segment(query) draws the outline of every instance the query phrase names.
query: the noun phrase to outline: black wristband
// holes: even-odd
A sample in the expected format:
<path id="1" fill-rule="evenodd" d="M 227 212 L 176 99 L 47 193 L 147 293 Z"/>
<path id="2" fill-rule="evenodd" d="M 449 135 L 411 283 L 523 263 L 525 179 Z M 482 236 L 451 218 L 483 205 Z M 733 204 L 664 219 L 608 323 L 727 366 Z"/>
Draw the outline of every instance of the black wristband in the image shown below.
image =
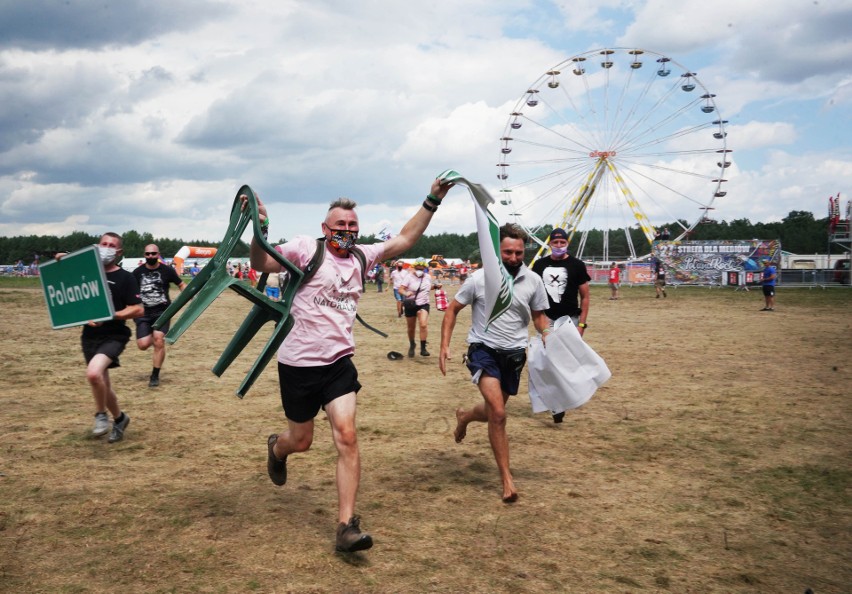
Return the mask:
<path id="1" fill-rule="evenodd" d="M 422 205 L 424 209 L 433 213 L 437 211 L 437 206 L 433 206 L 428 203 L 425 199 Z"/>
<path id="2" fill-rule="evenodd" d="M 440 206 L 441 202 L 442 201 L 432 194 L 428 194 L 425 199 L 430 202 L 436 206 Z"/>
<path id="3" fill-rule="evenodd" d="M 261 226 L 260 230 L 264 240 L 268 240 L 268 226 Z"/>

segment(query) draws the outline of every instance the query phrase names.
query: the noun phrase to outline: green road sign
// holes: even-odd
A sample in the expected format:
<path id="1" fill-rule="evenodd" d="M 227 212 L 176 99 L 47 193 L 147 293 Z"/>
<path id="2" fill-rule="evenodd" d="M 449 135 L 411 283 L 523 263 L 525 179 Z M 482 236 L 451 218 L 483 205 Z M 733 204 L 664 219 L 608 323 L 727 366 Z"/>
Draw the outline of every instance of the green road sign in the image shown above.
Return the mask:
<path id="1" fill-rule="evenodd" d="M 97 247 L 93 245 L 64 256 L 59 261 L 53 260 L 40 264 L 39 273 L 53 329 L 58 329 L 81 325 L 91 321 L 103 321 L 112 319 L 115 313 L 103 266 L 100 259 Z"/>

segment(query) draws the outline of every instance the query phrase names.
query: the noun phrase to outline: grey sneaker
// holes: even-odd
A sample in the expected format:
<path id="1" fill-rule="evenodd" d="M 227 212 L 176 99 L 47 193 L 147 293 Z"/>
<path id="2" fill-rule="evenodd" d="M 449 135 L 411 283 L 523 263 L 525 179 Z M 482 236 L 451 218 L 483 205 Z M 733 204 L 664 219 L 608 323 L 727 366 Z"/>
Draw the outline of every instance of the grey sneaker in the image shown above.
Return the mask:
<path id="1" fill-rule="evenodd" d="M 341 523 L 338 526 L 336 536 L 336 552 L 352 552 L 369 549 L 373 544 L 372 538 L 369 534 L 360 532 L 360 517 L 354 514 L 347 524 Z"/>
<path id="2" fill-rule="evenodd" d="M 98 412 L 95 416 L 94 426 L 92 430 L 92 434 L 97 437 L 101 436 L 107 433 L 110 429 L 110 425 L 108 417 L 106 412 Z"/>
<path id="3" fill-rule="evenodd" d="M 125 412 L 123 421 L 119 423 L 114 422 L 113 425 L 112 430 L 108 439 L 108 443 L 114 443 L 122 440 L 126 429 L 130 422 L 130 418 Z"/>
<path id="4" fill-rule="evenodd" d="M 268 457 L 267 466 L 269 477 L 275 485 L 280 486 L 286 484 L 287 478 L 287 470 L 286 465 L 287 455 L 282 459 L 278 459 L 274 453 L 274 444 L 276 443 L 278 435 L 273 434 L 268 437 Z"/>
<path id="5" fill-rule="evenodd" d="M 154 376 L 150 377 L 148 386 L 152 388 L 154 387 L 158 387 L 160 383 L 159 378 L 160 377 L 152 377 Z"/>

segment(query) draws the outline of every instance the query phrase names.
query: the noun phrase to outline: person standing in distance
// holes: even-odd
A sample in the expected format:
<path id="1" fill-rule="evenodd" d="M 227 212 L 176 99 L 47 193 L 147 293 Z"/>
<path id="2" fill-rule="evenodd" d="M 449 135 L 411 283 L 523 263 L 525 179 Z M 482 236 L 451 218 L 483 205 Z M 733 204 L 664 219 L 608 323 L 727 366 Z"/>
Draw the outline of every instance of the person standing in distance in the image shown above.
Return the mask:
<path id="1" fill-rule="evenodd" d="M 144 352 L 153 345 L 153 365 L 148 387 L 158 387 L 160 382 L 159 375 L 166 356 L 165 345 L 165 336 L 169 329 L 168 323 L 157 331 L 151 327 L 170 304 L 169 284 L 175 284 L 181 292 L 186 285 L 174 269 L 160 261 L 160 253 L 157 244 L 148 244 L 144 250 L 145 262 L 134 270 L 133 274 L 137 281 L 144 308 L 144 315 L 136 319 L 137 347 Z"/>
<path id="2" fill-rule="evenodd" d="M 398 290 L 404 297 L 403 306 L 406 319 L 409 344 L 408 357 L 414 357 L 416 349 L 415 336 L 415 328 L 419 327 L 420 347 L 420 355 L 424 357 L 431 356 L 427 349 L 428 325 L 428 320 L 430 309 L 430 294 L 432 285 L 430 275 L 425 273 L 426 263 L 418 260 L 414 265 L 414 272 L 409 274 Z"/>
<path id="3" fill-rule="evenodd" d="M 774 311 L 775 299 L 775 292 L 777 280 L 777 270 L 770 258 L 764 258 L 762 262 L 764 266 L 761 277 L 762 285 L 762 289 L 765 301 L 765 307 L 760 311 Z"/>
<path id="4" fill-rule="evenodd" d="M 618 300 L 619 296 L 620 280 L 620 270 L 616 262 L 612 262 L 611 266 L 608 273 L 608 281 L 611 292 L 610 300 Z"/>
<path id="5" fill-rule="evenodd" d="M 513 503 L 519 498 L 509 466 L 509 446 L 506 428 L 507 419 L 506 406 L 509 396 L 517 394 L 522 370 L 525 364 L 529 321 L 533 321 L 536 329 L 545 336 L 549 331 L 549 323 L 544 311 L 548 306 L 548 299 L 540 277 L 530 272 L 523 262 L 527 235 L 521 228 L 507 223 L 500 228 L 500 256 L 504 267 L 514 277 L 512 301 L 509 308 L 486 327 L 488 313 L 486 309 L 484 269 L 476 270 L 461 287 L 449 305 L 442 322 L 439 368 L 446 376 L 447 360 L 451 358 L 449 348 L 458 313 L 468 304 L 472 304 L 472 325 L 467 337 L 469 345 L 466 364 L 484 400 L 470 409 L 456 409 L 457 426 L 454 432 L 455 441 L 460 444 L 466 435 L 467 426 L 474 421 L 487 423 L 489 440 L 499 471 L 503 487 L 502 500 L 506 503 Z"/>
<path id="6" fill-rule="evenodd" d="M 570 318 L 582 337 L 586 329 L 590 302 L 589 275 L 584 262 L 568 253 L 568 235 L 563 228 L 554 228 L 549 236 L 550 255 L 539 259 L 532 265 L 532 270 L 542 278 L 548 296 L 549 304 L 546 313 L 552 327 L 557 328 L 565 322 L 565 318 Z M 562 423 L 565 411 L 551 414 L 555 423 Z"/>
<path id="7" fill-rule="evenodd" d="M 362 271 L 360 262 L 352 253 L 360 227 L 355 202 L 344 197 L 332 202 L 321 226 L 326 249 L 325 258 L 312 277 L 298 289 L 292 304 L 293 327 L 279 349 L 278 360 L 281 399 L 288 425 L 286 430 L 268 437 L 267 471 L 273 483 L 280 486 L 287 482 L 287 456 L 310 449 L 314 436 L 314 420 L 321 408 L 325 410 L 337 452 L 338 520 L 335 549 L 340 552 L 351 552 L 369 549 L 373 544 L 372 536 L 360 530 L 360 517 L 355 514 L 356 497 L 360 480 L 360 459 L 356 430 L 356 395 L 361 387 L 352 357 L 354 353 L 353 327 L 358 301 L 363 293 L 362 275 L 382 260 L 395 257 L 412 247 L 424 232 L 445 195 L 453 184 L 436 179 L 421 207 L 397 235 L 382 243 L 357 246 L 364 257 L 366 268 Z M 317 240 L 309 236 L 298 236 L 274 249 L 303 271 L 317 250 Z M 252 238 L 251 253 L 252 266 L 261 272 L 278 273 L 283 267 Z M 258 213 L 268 231 L 267 208 L 258 200 Z M 244 207 L 249 199 L 242 195 Z"/>
<path id="8" fill-rule="evenodd" d="M 668 297 L 665 289 L 666 285 L 666 272 L 665 267 L 660 260 L 655 260 L 654 265 L 654 274 L 655 282 L 656 298 L 660 298 L 661 293 L 664 298 Z"/>
<path id="9" fill-rule="evenodd" d="M 400 291 L 400 287 L 404 284 L 409 273 L 404 270 L 404 265 L 402 261 L 397 261 L 393 269 L 390 274 L 390 278 L 393 288 L 394 299 L 395 299 L 397 309 L 398 317 L 402 317 L 403 313 L 403 302 L 404 298 Z"/>
<path id="10" fill-rule="evenodd" d="M 110 231 L 101 237 L 98 247 L 115 313 L 113 319 L 101 322 L 88 322 L 83 328 L 81 338 L 82 350 L 87 364 L 86 377 L 90 385 L 95 403 L 95 419 L 92 434 L 97 437 L 110 433 L 108 443 L 114 443 L 122 440 L 131 418 L 121 410 L 108 370 L 120 366 L 119 358 L 132 334 L 125 321 L 143 315 L 144 309 L 141 302 L 137 283 L 133 275 L 118 266 L 123 253 L 121 236 Z M 107 410 L 113 416 L 111 431 Z M 63 254 L 57 254 L 58 260 Z"/>

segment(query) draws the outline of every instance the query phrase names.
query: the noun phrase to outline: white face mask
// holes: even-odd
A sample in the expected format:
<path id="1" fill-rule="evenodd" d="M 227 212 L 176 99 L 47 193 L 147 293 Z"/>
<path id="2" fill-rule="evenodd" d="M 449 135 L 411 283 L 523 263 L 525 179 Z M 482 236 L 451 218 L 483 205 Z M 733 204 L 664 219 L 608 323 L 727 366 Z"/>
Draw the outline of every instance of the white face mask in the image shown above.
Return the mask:
<path id="1" fill-rule="evenodd" d="M 420 277 L 421 277 L 425 274 L 424 273 L 422 270 L 419 270 L 415 271 L 415 276 Z"/>
<path id="2" fill-rule="evenodd" d="M 98 250 L 100 258 L 102 262 L 105 266 L 113 263 L 116 258 L 117 251 L 116 248 L 102 246 L 98 246 Z"/>

